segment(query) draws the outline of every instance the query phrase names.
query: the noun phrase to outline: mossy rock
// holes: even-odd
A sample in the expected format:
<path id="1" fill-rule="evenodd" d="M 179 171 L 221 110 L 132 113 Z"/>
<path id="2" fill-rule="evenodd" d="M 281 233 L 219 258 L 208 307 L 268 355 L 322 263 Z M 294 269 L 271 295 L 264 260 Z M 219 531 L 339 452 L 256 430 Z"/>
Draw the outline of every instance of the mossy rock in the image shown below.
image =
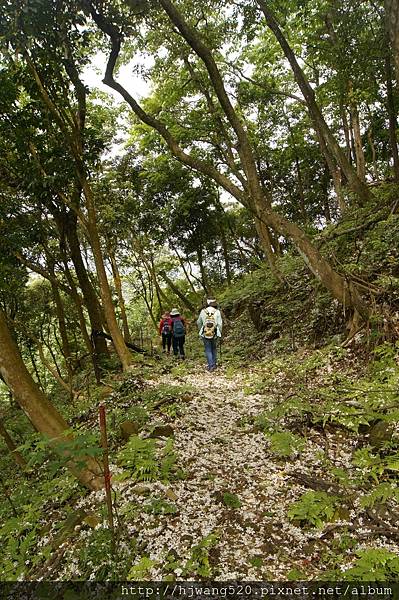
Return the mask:
<path id="1" fill-rule="evenodd" d="M 379 421 L 371 427 L 369 434 L 369 443 L 373 448 L 378 449 L 382 447 L 385 442 L 389 442 L 391 440 L 393 433 L 393 426 L 385 421 Z"/>
<path id="2" fill-rule="evenodd" d="M 84 517 L 83 522 L 87 525 L 92 528 L 94 528 L 98 525 L 102 523 L 102 521 L 97 515 L 93 514 L 89 514 Z"/>
<path id="3" fill-rule="evenodd" d="M 98 395 L 100 400 L 104 400 L 110 396 L 114 393 L 114 388 L 110 386 L 106 385 L 103 385 L 98 391 Z"/>
<path id="4" fill-rule="evenodd" d="M 161 425 L 155 427 L 148 437 L 151 438 L 170 437 L 174 437 L 174 432 L 173 428 L 169 425 Z"/>
<path id="5" fill-rule="evenodd" d="M 123 439 L 127 441 L 128 441 L 131 436 L 133 435 L 137 435 L 139 431 L 139 425 L 136 421 L 132 421 L 128 420 L 123 422 L 120 425 L 121 434 Z"/>

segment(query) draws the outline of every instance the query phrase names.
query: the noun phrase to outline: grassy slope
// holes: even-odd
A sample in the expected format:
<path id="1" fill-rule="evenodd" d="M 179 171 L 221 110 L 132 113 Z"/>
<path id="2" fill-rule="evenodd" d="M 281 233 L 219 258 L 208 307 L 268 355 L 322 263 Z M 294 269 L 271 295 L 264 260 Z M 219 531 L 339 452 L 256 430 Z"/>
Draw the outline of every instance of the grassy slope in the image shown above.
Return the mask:
<path id="1" fill-rule="evenodd" d="M 273 344 L 282 349 L 304 344 L 325 345 L 337 334 L 336 342 L 346 335 L 345 326 L 351 317 L 311 275 L 300 257 L 290 252 L 280 259 L 280 268 L 286 280 L 282 285 L 274 281 L 266 265 L 245 276 L 229 288 L 223 291 L 219 297 L 227 317 L 233 320 L 244 311 L 244 319 L 251 321 L 251 314 L 260 338 L 267 342 L 278 340 Z M 392 318 L 399 307 L 399 214 L 391 211 L 395 205 L 396 187 L 386 186 L 379 191 L 379 204 L 350 211 L 340 223 L 329 227 L 313 237 L 314 242 L 339 273 L 353 278 L 363 285 L 362 291 L 369 299 L 371 307 L 376 300 L 380 306 L 371 323 L 372 344 L 382 340 L 387 333 L 384 329 L 383 316 L 389 314 Z M 251 324 L 247 332 L 239 338 L 241 342 L 253 328 Z M 375 294 L 371 295 L 366 288 L 368 285 Z"/>

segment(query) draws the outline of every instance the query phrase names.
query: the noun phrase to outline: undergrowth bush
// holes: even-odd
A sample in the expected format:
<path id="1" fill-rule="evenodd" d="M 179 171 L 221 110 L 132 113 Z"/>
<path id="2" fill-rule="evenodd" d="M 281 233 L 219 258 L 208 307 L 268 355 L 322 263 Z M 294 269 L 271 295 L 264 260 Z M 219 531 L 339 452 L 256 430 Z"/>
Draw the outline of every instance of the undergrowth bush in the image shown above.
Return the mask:
<path id="1" fill-rule="evenodd" d="M 387 550 L 383 548 L 370 548 L 356 552 L 358 557 L 352 567 L 340 573 L 340 578 L 349 581 L 397 581 L 399 574 L 399 558 L 396 553 Z"/>
<path id="2" fill-rule="evenodd" d="M 314 491 L 312 490 L 303 494 L 300 499 L 292 504 L 288 511 L 288 516 L 293 520 L 298 521 L 302 524 L 318 528 L 322 527 L 325 523 L 334 519 L 339 501 L 338 497 L 332 495 L 322 491 Z"/>

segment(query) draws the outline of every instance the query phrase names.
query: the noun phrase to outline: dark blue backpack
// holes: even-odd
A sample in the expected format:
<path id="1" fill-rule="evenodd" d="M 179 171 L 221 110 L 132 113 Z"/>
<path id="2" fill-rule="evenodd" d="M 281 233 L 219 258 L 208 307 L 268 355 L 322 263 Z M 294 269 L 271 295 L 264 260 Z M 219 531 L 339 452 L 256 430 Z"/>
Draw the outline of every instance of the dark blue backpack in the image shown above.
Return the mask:
<path id="1" fill-rule="evenodd" d="M 177 338 L 183 337 L 185 334 L 185 330 L 184 325 L 181 319 L 177 319 L 173 321 L 173 336 Z"/>

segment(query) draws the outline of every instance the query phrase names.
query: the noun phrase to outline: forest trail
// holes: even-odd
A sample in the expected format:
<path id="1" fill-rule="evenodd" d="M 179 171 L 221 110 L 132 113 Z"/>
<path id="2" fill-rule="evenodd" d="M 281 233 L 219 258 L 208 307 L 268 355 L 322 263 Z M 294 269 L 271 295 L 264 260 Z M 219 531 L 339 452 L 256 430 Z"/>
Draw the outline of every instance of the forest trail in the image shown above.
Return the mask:
<path id="1" fill-rule="evenodd" d="M 110 462 L 115 500 L 117 531 L 117 554 L 114 561 L 109 552 L 110 545 L 104 490 L 90 493 L 69 507 L 81 519 L 62 547 L 63 562 L 56 574 L 59 579 L 79 578 L 86 573 L 89 578 L 98 579 L 124 573 L 132 581 L 209 580 L 277 581 L 319 579 L 338 565 L 344 571 L 353 565 L 355 553 L 376 549 L 376 560 L 391 560 L 399 551 L 395 512 L 387 506 L 374 515 L 362 504 L 368 490 L 345 483 L 333 474 L 354 478 L 358 472 L 352 462 L 354 449 L 358 447 L 357 436 L 340 427 L 320 427 L 309 422 L 305 428 L 300 418 L 273 417 L 272 430 L 265 426 L 272 404 L 284 412 L 284 405 L 293 395 L 288 371 L 268 364 L 239 367 L 226 364 L 213 373 L 206 372 L 203 359 L 189 359 L 183 363 L 167 357 L 136 364 L 129 373 L 116 379 L 120 384 L 106 400 L 111 442 Z M 139 432 L 123 442 L 119 429 L 136 418 Z M 303 390 L 319 383 L 314 372 L 311 380 L 303 374 L 294 383 Z M 38 544 L 57 546 L 57 525 Z M 96 427 L 98 406 L 93 406 L 85 416 Z M 295 445 L 287 452 L 280 440 L 291 435 Z M 304 364 L 306 352 L 291 360 Z M 318 377 L 325 372 L 321 366 Z"/>
<path id="2" fill-rule="evenodd" d="M 185 479 L 167 484 L 156 482 L 138 486 L 141 490 L 166 500 L 171 498 L 177 510 L 175 514 L 162 516 L 140 511 L 130 526 L 132 535 L 137 535 L 139 552 L 154 561 L 148 575 L 155 579 L 164 579 L 172 570 L 175 576 L 210 576 L 219 580 L 238 579 L 257 579 L 282 580 L 292 569 L 311 568 L 312 560 L 318 561 L 318 553 L 314 550 L 315 531 L 305 532 L 299 527 L 294 526 L 287 516 L 287 507 L 306 490 L 291 479 L 290 473 L 303 469 L 303 465 L 316 463 L 315 453 L 323 450 L 323 441 L 310 439 L 299 460 L 293 459 L 288 463 L 277 458 L 269 451 L 270 443 L 262 431 L 252 423 L 265 407 L 265 398 L 259 394 L 245 393 L 245 371 L 230 377 L 223 368 L 212 374 L 205 372 L 203 366 L 198 365 L 196 370 L 178 376 L 168 374 L 149 381 L 150 385 L 189 385 L 193 391 L 191 399 L 182 407 L 182 412 L 173 422 L 175 438 L 174 446 L 179 464 L 185 471 Z M 123 493 L 125 503 L 138 498 L 128 484 Z"/>

